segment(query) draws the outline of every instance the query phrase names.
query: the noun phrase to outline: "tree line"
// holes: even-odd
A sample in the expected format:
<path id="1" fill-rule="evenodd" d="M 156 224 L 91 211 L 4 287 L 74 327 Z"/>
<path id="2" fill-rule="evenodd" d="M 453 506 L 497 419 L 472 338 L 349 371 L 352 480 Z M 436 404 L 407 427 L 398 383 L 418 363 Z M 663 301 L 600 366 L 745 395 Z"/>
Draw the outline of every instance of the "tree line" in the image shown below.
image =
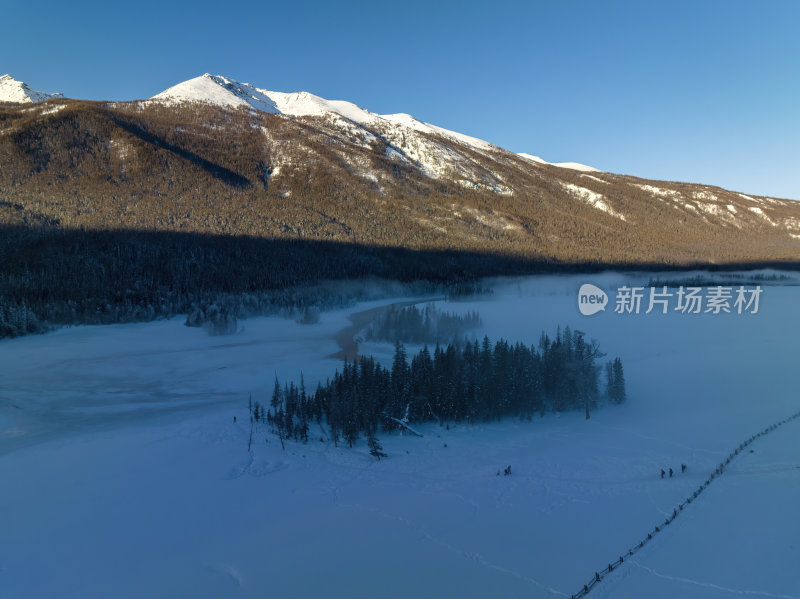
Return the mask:
<path id="1" fill-rule="evenodd" d="M 215 333 L 235 329 L 236 320 L 258 315 L 278 314 L 297 319 L 310 307 L 326 310 L 349 306 L 359 301 L 395 296 L 444 294 L 449 297 L 486 292 L 486 287 L 476 278 L 499 272 L 520 273 L 532 268 L 523 261 L 464 253 L 454 265 L 454 254 L 446 251 L 416 251 L 297 239 L 290 240 L 150 231 L 72 231 L 56 228 L 0 227 L 0 338 L 45 331 L 62 324 L 101 324 L 147 321 L 186 313 L 188 326 L 207 326 Z"/>

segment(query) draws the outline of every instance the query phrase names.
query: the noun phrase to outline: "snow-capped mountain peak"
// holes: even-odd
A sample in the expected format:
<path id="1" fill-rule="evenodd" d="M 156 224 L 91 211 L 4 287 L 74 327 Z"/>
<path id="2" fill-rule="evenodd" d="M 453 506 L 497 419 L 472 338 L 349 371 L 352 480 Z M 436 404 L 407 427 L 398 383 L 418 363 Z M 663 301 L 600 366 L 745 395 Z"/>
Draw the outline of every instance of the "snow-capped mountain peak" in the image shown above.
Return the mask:
<path id="1" fill-rule="evenodd" d="M 348 101 L 326 99 L 305 91 L 293 92 L 277 92 L 239 82 L 224 76 L 207 74 L 182 82 L 152 97 L 150 101 L 171 103 L 202 102 L 225 107 L 236 108 L 246 107 L 257 111 L 299 117 L 333 117 L 345 129 L 351 129 L 354 123 L 363 140 L 381 136 L 390 146 L 386 155 L 397 156 L 417 165 L 429 176 L 436 177 L 455 172 L 461 173 L 460 182 L 478 186 L 487 185 L 496 189 L 506 188 L 501 180 L 487 181 L 475 168 L 467 154 L 457 148 L 461 145 L 484 155 L 506 151 L 486 141 L 421 121 L 407 113 L 377 114 Z M 568 162 L 554 164 L 559 167 L 582 171 L 595 171 L 599 170 L 582 164 Z M 539 164 L 551 164 L 535 156 L 520 153 L 520 157 Z"/>
<path id="2" fill-rule="evenodd" d="M 225 77 L 206 73 L 201 76 L 178 84 L 152 97 L 151 100 L 171 102 L 187 102 L 196 101 L 231 107 L 249 106 L 260 111 L 295 116 L 324 116 L 330 114 L 335 114 L 364 126 L 380 125 L 401 126 L 418 132 L 441 135 L 477 149 L 484 150 L 494 149 L 493 145 L 482 140 L 420 121 L 408 114 L 403 113 L 383 115 L 376 114 L 348 101 L 326 99 L 305 91 L 293 92 L 278 92 L 260 88 Z"/>
<path id="3" fill-rule="evenodd" d="M 37 102 L 42 102 L 54 98 L 60 98 L 64 96 L 60 93 L 48 93 L 34 90 L 25 83 L 14 79 L 14 78 L 7 74 L 0 76 L 0 102 L 30 103 Z"/>
<path id="4" fill-rule="evenodd" d="M 150 99 L 168 103 L 191 102 L 204 102 L 221 106 L 234 107 L 249 106 L 262 112 L 275 113 L 279 112 L 273 101 L 260 90 L 249 84 L 236 81 L 222 76 L 206 73 L 200 76 L 183 82 L 169 88 Z"/>

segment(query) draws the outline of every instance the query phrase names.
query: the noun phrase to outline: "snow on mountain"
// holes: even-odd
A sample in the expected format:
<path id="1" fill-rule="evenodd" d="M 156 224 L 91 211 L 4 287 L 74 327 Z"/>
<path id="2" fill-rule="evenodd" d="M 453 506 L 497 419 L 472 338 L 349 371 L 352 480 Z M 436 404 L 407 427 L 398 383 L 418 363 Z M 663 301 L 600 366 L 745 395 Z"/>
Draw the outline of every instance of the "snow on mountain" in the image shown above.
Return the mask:
<path id="1" fill-rule="evenodd" d="M 485 141 L 420 121 L 405 113 L 382 115 L 373 113 L 350 102 L 328 100 L 305 91 L 288 93 L 267 90 L 221 76 L 206 74 L 178 84 L 149 99 L 168 103 L 187 102 L 201 102 L 236 108 L 246 106 L 259 111 L 299 117 L 334 117 L 334 123 L 341 129 L 352 128 L 353 124 L 360 128 L 362 138 L 382 137 L 388 144 L 387 156 L 400 158 L 414 163 L 430 177 L 439 177 L 454 170 L 474 184 L 496 187 L 503 185 L 501 180 L 488 181 L 478 175 L 468 157 L 430 136 L 438 136 L 480 152 L 500 151 L 500 149 Z"/>
<path id="2" fill-rule="evenodd" d="M 537 156 L 524 153 L 519 153 L 518 155 L 528 160 L 536 163 L 585 172 L 601 172 L 599 169 L 578 163 L 573 162 L 551 163 Z"/>
<path id="3" fill-rule="evenodd" d="M 279 92 L 258 88 L 246 83 L 241 83 L 225 77 L 208 73 L 176 85 L 154 96 L 151 100 L 157 100 L 174 102 L 187 101 L 199 101 L 224 106 L 238 107 L 248 105 L 257 110 L 294 116 L 324 116 L 330 114 L 337 114 L 356 123 L 367 126 L 386 124 L 400 125 L 419 132 L 444 136 L 481 150 L 490 150 L 496 148 L 491 144 L 479 139 L 419 121 L 410 115 L 404 113 L 383 115 L 373 113 L 347 101 L 331 101 L 305 91 L 289 93 Z"/>
<path id="4" fill-rule="evenodd" d="M 29 103 L 42 102 L 54 98 L 60 98 L 64 95 L 60 93 L 48 93 L 34 90 L 25 83 L 14 79 L 14 78 L 7 74 L 0 77 L 0 102 Z"/>
<path id="5" fill-rule="evenodd" d="M 454 172 L 471 185 L 500 189 L 506 187 L 499 177 L 490 180 L 472 158 L 450 143 L 455 142 L 481 154 L 504 152 L 501 148 L 483 140 L 421 121 L 406 113 L 388 114 L 376 114 L 347 101 L 332 101 L 304 91 L 289 93 L 272 91 L 236 81 L 223 76 L 206 74 L 178 84 L 154 96 L 150 100 L 170 103 L 187 102 L 202 102 L 235 108 L 247 107 L 264 112 L 300 117 L 333 117 L 334 124 L 340 129 L 351 129 L 354 125 L 360 129 L 360 135 L 353 136 L 368 140 L 380 135 L 388 144 L 386 156 L 395 157 L 417 164 L 424 173 L 435 178 Z M 558 167 L 594 173 L 599 169 L 576 163 L 567 162 L 553 164 Z M 551 164 L 535 156 L 519 154 L 524 158 L 540 164 Z"/>
<path id="6" fill-rule="evenodd" d="M 437 126 L 419 121 L 409 114 L 401 113 L 396 114 L 380 115 L 382 119 L 425 133 L 437 134 L 454 139 L 469 146 L 482 150 L 498 149 L 488 142 L 463 134 L 451 131 Z"/>
<path id="7" fill-rule="evenodd" d="M 183 82 L 171 87 L 150 99 L 167 103 L 190 102 L 204 102 L 220 106 L 237 107 L 249 106 L 257 110 L 270 113 L 279 113 L 274 101 L 262 91 L 249 84 L 243 84 L 221 76 L 206 74 Z"/>
<path id="8" fill-rule="evenodd" d="M 585 188 L 572 184 L 563 184 L 563 186 L 570 194 L 587 203 L 593 207 L 609 214 L 624 221 L 627 220 L 625 216 L 611 208 L 605 200 L 603 195 Z"/>

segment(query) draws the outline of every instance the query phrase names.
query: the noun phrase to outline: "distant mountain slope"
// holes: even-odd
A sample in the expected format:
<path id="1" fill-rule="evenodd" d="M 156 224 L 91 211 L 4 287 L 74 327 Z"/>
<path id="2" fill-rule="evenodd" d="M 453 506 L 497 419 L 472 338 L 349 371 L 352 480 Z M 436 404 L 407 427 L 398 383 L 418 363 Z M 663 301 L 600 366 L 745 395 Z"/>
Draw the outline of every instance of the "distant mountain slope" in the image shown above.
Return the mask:
<path id="1" fill-rule="evenodd" d="M 16 80 L 8 74 L 0 76 L 0 102 L 25 103 L 29 103 L 42 102 L 50 99 L 64 97 L 59 93 L 47 93 L 31 89 L 26 83 Z"/>
<path id="2" fill-rule="evenodd" d="M 105 103 L 55 99 L 40 105 L 0 103 L 0 337 L 38 331 L 49 323 L 99 323 L 149 319 L 181 313 L 247 315 L 319 303 L 335 305 L 348 295 L 314 287 L 320 280 L 376 277 L 413 281 L 469 288 L 474 277 L 547 271 L 765 265 L 797 268 L 800 263 L 800 202 L 742 194 L 710 186 L 649 180 L 546 164 L 488 144 L 473 142 L 401 115 L 377 116 L 346 103 L 329 103 L 309 95 L 260 95 L 236 87 L 237 93 L 276 111 L 255 110 L 250 101 L 215 103 L 207 99 Z"/>
<path id="3" fill-rule="evenodd" d="M 203 76 L 199 84 L 257 102 L 288 114 L 253 110 L 250 102 L 239 104 L 190 101 L 142 102 L 108 104 L 61 100 L 53 110 L 32 111 L 10 105 L 0 106 L 0 153 L 4 156 L 0 179 L 0 219 L 9 224 L 45 222 L 68 228 L 121 228 L 332 240 L 393 247 L 462 250 L 507 254 L 537 261 L 684 265 L 760 261 L 796 261 L 800 255 L 800 202 L 740 194 L 711 186 L 647 180 L 595 171 L 588 172 L 537 162 L 498 147 L 467 142 L 397 115 L 380 117 L 347 103 L 331 103 L 307 94 L 276 94 L 235 87 L 232 91 Z"/>

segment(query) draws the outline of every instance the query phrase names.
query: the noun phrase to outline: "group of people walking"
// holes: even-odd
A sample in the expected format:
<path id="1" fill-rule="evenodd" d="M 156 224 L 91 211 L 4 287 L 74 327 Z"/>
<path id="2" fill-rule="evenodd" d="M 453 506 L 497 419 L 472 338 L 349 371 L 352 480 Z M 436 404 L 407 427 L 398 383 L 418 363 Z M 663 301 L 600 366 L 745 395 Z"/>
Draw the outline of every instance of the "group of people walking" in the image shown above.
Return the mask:
<path id="1" fill-rule="evenodd" d="M 668 471 L 669 477 L 672 478 L 674 474 L 673 468 L 670 467 Z M 682 463 L 681 466 L 681 473 L 685 472 L 687 468 L 687 465 Z M 661 472 L 661 478 L 664 479 L 667 473 L 662 467 Z"/>

